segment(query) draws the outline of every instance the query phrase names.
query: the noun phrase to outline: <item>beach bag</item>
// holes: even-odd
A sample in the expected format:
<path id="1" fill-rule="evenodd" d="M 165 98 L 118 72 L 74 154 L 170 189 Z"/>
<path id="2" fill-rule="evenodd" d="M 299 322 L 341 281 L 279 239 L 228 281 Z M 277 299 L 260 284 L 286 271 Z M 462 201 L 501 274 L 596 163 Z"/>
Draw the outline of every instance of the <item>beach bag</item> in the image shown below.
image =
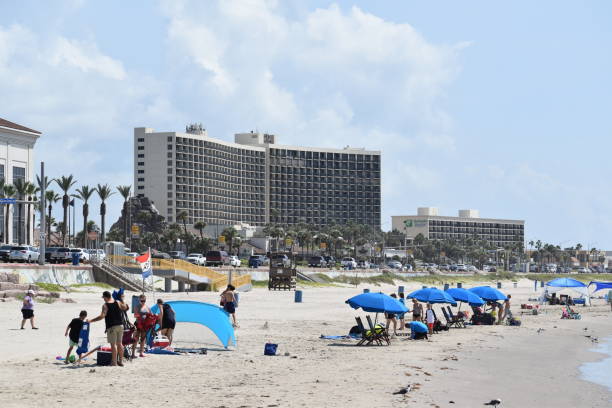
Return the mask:
<path id="1" fill-rule="evenodd" d="M 354 335 L 361 335 L 361 330 L 360 332 L 359 326 L 356 325 L 352 327 L 349 332 L 349 336 Z"/>
<path id="2" fill-rule="evenodd" d="M 264 349 L 264 355 L 271 356 L 275 356 L 277 351 L 278 344 L 268 343 L 266 343 Z"/>
<path id="3" fill-rule="evenodd" d="M 169 339 L 165 336 L 161 335 L 157 335 L 153 340 L 153 347 L 159 347 L 163 348 L 168 346 L 170 343 Z"/>
<path id="4" fill-rule="evenodd" d="M 510 318 L 509 321 L 509 325 L 512 326 L 519 326 L 521 325 L 521 321 L 515 318 Z"/>

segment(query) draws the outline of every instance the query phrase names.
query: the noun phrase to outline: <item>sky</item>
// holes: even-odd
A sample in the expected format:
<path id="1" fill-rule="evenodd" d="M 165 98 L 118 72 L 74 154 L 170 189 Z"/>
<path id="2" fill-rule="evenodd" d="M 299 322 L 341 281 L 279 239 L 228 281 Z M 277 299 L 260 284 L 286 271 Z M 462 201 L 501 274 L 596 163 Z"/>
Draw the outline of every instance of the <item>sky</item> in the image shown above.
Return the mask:
<path id="1" fill-rule="evenodd" d="M 65 1 L 0 0 L 0 117 L 44 132 L 35 148 L 36 160 L 43 160 L 51 176 L 74 174 L 79 184 L 133 184 L 132 157 L 133 127 L 147 126 L 160 131 L 182 131 L 187 123 L 202 122 L 212 137 L 233 141 L 233 133 L 256 130 L 277 134 L 278 143 L 340 148 L 348 145 L 382 151 L 382 229 L 389 230 L 391 215 L 413 215 L 420 206 L 438 207 L 440 215 L 456 215 L 458 209 L 477 208 L 483 217 L 526 220 L 526 242 L 538 239 L 565 247 L 580 243 L 586 247 L 612 249 L 612 202 L 606 199 L 611 170 L 612 92 L 612 3 L 605 1 L 445 1 L 429 2 L 406 0 L 341 2 L 280 0 Z M 121 198 L 116 194 L 109 204 L 109 226 L 119 215 Z"/>

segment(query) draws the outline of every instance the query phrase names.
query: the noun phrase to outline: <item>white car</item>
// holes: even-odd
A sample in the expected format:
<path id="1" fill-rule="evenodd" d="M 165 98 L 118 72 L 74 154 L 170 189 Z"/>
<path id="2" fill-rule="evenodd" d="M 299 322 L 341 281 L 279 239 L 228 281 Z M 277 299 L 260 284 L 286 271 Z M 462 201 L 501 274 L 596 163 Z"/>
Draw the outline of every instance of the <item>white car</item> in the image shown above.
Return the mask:
<path id="1" fill-rule="evenodd" d="M 186 260 L 191 263 L 197 265 L 202 266 L 206 265 L 206 257 L 202 256 L 204 255 L 200 253 L 191 253 L 187 256 Z"/>
<path id="2" fill-rule="evenodd" d="M 71 248 L 70 251 L 72 253 L 77 253 L 79 254 L 80 262 L 89 261 L 90 259 L 90 254 L 83 249 L 81 248 Z"/>
<path id="3" fill-rule="evenodd" d="M 457 264 L 457 271 L 466 271 L 468 270 L 466 266 L 467 265 L 461 264 Z"/>
<path id="4" fill-rule="evenodd" d="M 229 259 L 229 264 L 234 267 L 238 267 L 242 264 L 241 263 L 240 259 L 236 256 L 230 256 Z"/>
<path id="5" fill-rule="evenodd" d="M 26 263 L 37 262 L 39 257 L 39 253 L 37 248 L 30 246 L 13 246 L 10 251 L 9 256 L 9 262 L 21 262 Z"/>
<path id="6" fill-rule="evenodd" d="M 104 250 L 100 249 L 89 249 L 85 251 L 89 254 L 89 259 L 92 260 L 96 260 L 101 261 L 105 260 L 106 256 Z"/>
<path id="7" fill-rule="evenodd" d="M 357 263 L 354 258 L 350 257 L 346 257 L 341 259 L 341 266 L 344 268 L 352 269 L 356 269 L 357 267 Z"/>

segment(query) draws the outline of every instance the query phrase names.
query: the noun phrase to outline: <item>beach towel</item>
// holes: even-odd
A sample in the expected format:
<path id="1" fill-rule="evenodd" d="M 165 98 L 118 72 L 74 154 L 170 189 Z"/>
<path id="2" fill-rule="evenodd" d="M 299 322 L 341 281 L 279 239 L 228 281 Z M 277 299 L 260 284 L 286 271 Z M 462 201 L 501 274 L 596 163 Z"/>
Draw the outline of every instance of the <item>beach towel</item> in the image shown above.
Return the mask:
<path id="1" fill-rule="evenodd" d="M 320 339 L 334 340 L 343 339 L 361 339 L 361 336 L 359 335 L 335 335 L 337 336 L 332 335 L 328 335 L 328 336 L 321 334 L 320 337 Z"/>
<path id="2" fill-rule="evenodd" d="M 91 325 L 87 322 L 83 322 L 81 330 L 80 329 L 78 344 L 76 351 L 77 355 L 79 355 L 87 352 L 88 351 L 89 339 L 89 325 Z"/>
<path id="3" fill-rule="evenodd" d="M 147 351 L 146 352 L 146 353 L 153 354 L 173 355 L 178 355 L 181 354 L 175 351 L 170 347 L 160 348 L 162 347 L 154 347 Z"/>

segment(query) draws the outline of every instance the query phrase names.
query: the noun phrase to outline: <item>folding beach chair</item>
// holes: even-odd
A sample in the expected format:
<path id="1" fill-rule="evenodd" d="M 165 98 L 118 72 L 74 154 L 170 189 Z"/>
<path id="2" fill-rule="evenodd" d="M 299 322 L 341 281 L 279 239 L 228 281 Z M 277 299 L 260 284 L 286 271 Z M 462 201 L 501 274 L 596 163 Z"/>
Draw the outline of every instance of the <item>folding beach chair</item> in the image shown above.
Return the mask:
<path id="1" fill-rule="evenodd" d="M 463 327 L 463 328 L 467 327 L 464 318 L 457 315 L 454 315 L 450 306 L 447 306 L 447 308 L 448 314 L 451 320 L 456 327 Z"/>
<path id="2" fill-rule="evenodd" d="M 355 345 L 359 346 L 364 345 L 368 345 L 372 344 L 375 340 L 374 332 L 372 331 L 368 331 L 364 326 L 360 317 L 355 317 L 356 323 L 361 336 L 361 340 Z"/>
<path id="3" fill-rule="evenodd" d="M 448 324 L 444 325 L 442 323 L 438 318 L 435 312 L 432 307 L 432 311 L 434 315 L 434 321 L 433 332 L 437 334 L 441 330 L 448 330 Z"/>
<path id="4" fill-rule="evenodd" d="M 372 322 L 370 315 L 366 315 L 366 318 L 371 331 L 375 333 L 375 337 L 381 346 L 383 341 L 385 341 L 389 346 L 390 342 L 390 339 L 388 333 L 387 328 L 386 328 L 379 326 L 375 326 Z"/>
<path id="5" fill-rule="evenodd" d="M 442 307 L 442 311 L 448 326 L 449 327 L 455 327 L 459 328 L 463 327 L 460 322 L 451 318 L 448 313 L 444 307 Z"/>

